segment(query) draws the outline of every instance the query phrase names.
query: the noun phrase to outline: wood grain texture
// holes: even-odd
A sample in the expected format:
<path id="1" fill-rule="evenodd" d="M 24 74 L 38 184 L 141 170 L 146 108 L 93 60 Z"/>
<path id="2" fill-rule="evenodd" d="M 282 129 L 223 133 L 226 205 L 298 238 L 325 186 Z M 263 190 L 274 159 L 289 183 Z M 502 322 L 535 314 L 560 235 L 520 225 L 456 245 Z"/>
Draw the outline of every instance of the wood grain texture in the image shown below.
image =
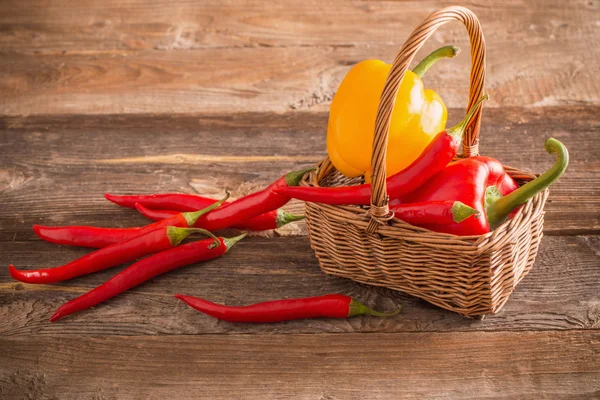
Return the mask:
<path id="1" fill-rule="evenodd" d="M 455 333 L 320 335 L 220 335 L 149 337 L 28 337 L 0 338 L 0 386 L 6 398 L 115 399 L 159 399 L 173 397 L 180 399 L 208 398 L 213 399 L 333 399 L 448 398 L 467 399 L 482 398 L 530 399 L 597 398 L 600 394 L 600 332 L 568 332 L 489 333 Z"/>
<path id="2" fill-rule="evenodd" d="M 342 1 L 313 3 L 299 0 L 271 2 L 266 8 L 263 1 L 237 3 L 216 1 L 171 3 L 165 0 L 142 2 L 135 0 L 85 1 L 10 0 L 0 3 L 0 115 L 58 114 L 165 113 L 313 110 L 325 112 L 344 74 L 358 61 L 375 58 L 391 61 L 408 35 L 429 13 L 453 2 L 427 1 L 380 2 Z M 600 103 L 600 87 L 596 77 L 600 72 L 600 54 L 594 49 L 600 33 L 596 17 L 600 6 L 596 1 L 545 2 L 543 6 L 532 0 L 499 3 L 487 0 L 462 2 L 479 16 L 487 39 L 488 90 L 492 96 L 489 106 L 541 106 Z M 456 23 L 439 30 L 423 50 L 423 54 L 445 44 L 457 44 L 466 50 L 456 59 L 438 64 L 426 77 L 427 85 L 439 91 L 449 107 L 462 107 L 466 102 L 469 70 L 468 41 L 463 27 Z"/>
<path id="3" fill-rule="evenodd" d="M 365 58 L 391 61 L 411 30 L 430 13 L 455 1 L 346 1 L 308 2 L 304 0 L 193 1 L 143 0 L 0 0 L 0 399 L 298 399 L 315 400 L 420 398 L 600 399 L 600 155 L 594 146 L 600 134 L 599 1 L 467 0 L 460 2 L 479 15 L 487 41 L 487 91 L 492 95 L 483 117 L 481 152 L 528 171 L 541 172 L 554 161 L 543 149 L 544 139 L 555 136 L 571 149 L 571 163 L 564 177 L 553 187 L 546 209 L 545 235 L 535 266 L 499 314 L 471 321 L 400 293 L 323 275 L 308 243 L 303 223 L 245 239 L 224 257 L 158 277 L 99 306 L 52 324 L 47 320 L 59 305 L 97 286 L 125 266 L 53 285 L 26 285 L 10 279 L 6 267 L 10 261 L 23 268 L 61 265 L 90 251 L 52 245 L 39 240 L 30 229 L 33 223 L 132 226 L 148 222 L 132 210 L 122 209 L 102 199 L 104 193 L 186 192 L 220 197 L 227 188 L 237 197 L 258 189 L 288 171 L 316 163 L 324 157 L 327 111 L 335 90 L 350 67 Z M 394 319 L 356 318 L 345 320 L 319 319 L 272 324 L 233 324 L 206 317 L 173 298 L 178 291 L 232 305 L 337 292 L 351 295 L 378 309 L 389 310 L 402 303 L 405 311 Z M 453 22 L 435 34 L 421 53 L 452 43 L 464 49 L 457 58 L 438 63 L 425 77 L 425 84 L 439 92 L 450 109 L 450 124 L 459 120 L 467 100 L 469 54 L 465 28 Z M 301 213 L 304 205 L 295 201 L 286 208 Z"/>
<path id="4" fill-rule="evenodd" d="M 94 288 L 124 268 L 120 267 L 53 285 L 30 285 L 11 280 L 6 267 L 10 262 L 24 269 L 58 266 L 87 253 L 86 249 L 61 247 L 39 241 L 25 242 L 0 242 L 0 336 L 45 335 L 129 335 L 310 333 L 496 331 L 569 330 L 600 330 L 600 251 L 600 239 L 596 236 L 545 237 L 535 265 L 529 276 L 522 282 L 499 314 L 486 317 L 483 321 L 467 319 L 396 291 L 357 284 L 351 281 L 323 274 L 306 238 L 250 238 L 240 243 L 225 256 L 217 260 L 184 268 L 156 278 L 91 310 L 81 312 L 56 323 L 50 324 L 48 319 L 60 305 Z M 177 292 L 206 298 L 223 304 L 240 305 L 272 300 L 337 293 L 348 294 L 378 309 L 393 310 L 400 303 L 404 312 L 391 319 L 360 317 L 344 320 L 321 319 L 294 321 L 278 324 L 237 324 L 220 321 L 197 312 L 172 296 Z"/>
<path id="5" fill-rule="evenodd" d="M 51 225 L 82 224 L 109 226 L 141 225 L 147 221 L 130 210 L 122 210 L 103 199 L 104 192 L 120 193 L 185 192 L 220 197 L 227 188 L 237 197 L 263 187 L 286 172 L 313 164 L 325 157 L 325 132 L 327 113 L 288 113 L 283 115 L 269 114 L 158 116 L 5 117 L 0 122 L 0 240 L 29 240 L 34 237 L 29 227 L 35 223 Z M 555 161 L 544 151 L 543 144 L 547 137 L 555 137 L 571 148 L 571 162 L 565 175 L 553 186 L 546 212 L 545 234 L 594 234 L 600 232 L 600 156 L 592 145 L 600 133 L 600 124 L 596 118 L 600 109 L 594 106 L 529 109 L 491 109 L 485 112 L 481 137 L 481 154 L 499 157 L 505 164 L 540 173 Z M 288 228 L 281 230 L 282 234 L 304 234 L 304 230 Z M 464 111 L 450 110 L 450 120 L 458 120 Z M 292 211 L 302 212 L 301 204 L 292 205 Z"/>

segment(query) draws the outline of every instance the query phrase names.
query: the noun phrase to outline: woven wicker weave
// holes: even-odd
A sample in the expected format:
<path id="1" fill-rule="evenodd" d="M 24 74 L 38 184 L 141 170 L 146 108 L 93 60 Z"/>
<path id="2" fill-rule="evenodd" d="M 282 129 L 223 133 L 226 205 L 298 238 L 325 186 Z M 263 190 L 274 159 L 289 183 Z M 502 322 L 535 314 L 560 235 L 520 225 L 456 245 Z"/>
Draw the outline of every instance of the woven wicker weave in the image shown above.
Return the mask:
<path id="1" fill-rule="evenodd" d="M 398 87 L 415 54 L 439 26 L 454 20 L 461 21 L 466 27 L 470 38 L 472 65 L 470 80 L 469 108 L 482 96 L 485 76 L 485 44 L 479 21 L 471 11 L 462 7 L 448 7 L 432 14 L 411 34 L 394 61 L 383 91 L 376 121 L 372 158 L 373 174 L 371 208 L 352 206 L 336 206 L 313 203 L 306 203 L 306 219 L 310 242 L 324 272 L 367 284 L 386 287 L 408 293 L 446 309 L 471 317 L 497 312 L 505 303 L 515 287 L 531 268 L 534 262 L 543 233 L 544 205 L 548 196 L 548 189 L 537 195 L 523 206 L 514 217 L 490 233 L 479 236 L 462 237 L 438 233 L 410 225 L 389 216 L 388 201 L 385 184 L 385 164 L 388 129 Z M 337 172 L 329 160 L 320 162 L 318 173 L 312 173 L 305 178 L 302 185 L 325 186 L 341 186 L 362 183 L 357 178 L 349 179 Z M 463 140 L 463 157 L 478 155 L 478 137 L 481 114 L 480 110 L 466 131 Z M 505 167 L 510 175 L 521 184 L 536 177 L 511 167 Z"/>

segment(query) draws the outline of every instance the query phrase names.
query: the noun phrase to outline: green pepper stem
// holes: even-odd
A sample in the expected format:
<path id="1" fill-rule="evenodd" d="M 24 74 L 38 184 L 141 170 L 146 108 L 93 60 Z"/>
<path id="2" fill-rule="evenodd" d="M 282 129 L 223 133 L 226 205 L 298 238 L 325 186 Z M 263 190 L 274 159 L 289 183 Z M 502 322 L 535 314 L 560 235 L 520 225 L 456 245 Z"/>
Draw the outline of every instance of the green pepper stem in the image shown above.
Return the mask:
<path id="1" fill-rule="evenodd" d="M 468 111 L 466 115 L 463 120 L 456 125 L 451 128 L 447 129 L 447 133 L 452 136 L 454 136 L 457 140 L 461 139 L 467 126 L 475 114 L 479 107 L 484 101 L 489 99 L 491 97 L 487 94 L 484 94 Z"/>
<path id="2" fill-rule="evenodd" d="M 306 173 L 316 170 L 318 168 L 313 166 L 314 167 L 311 167 L 296 171 L 293 171 L 286 174 L 284 178 L 287 185 L 290 186 L 297 186 L 302 179 Z"/>
<path id="3" fill-rule="evenodd" d="M 279 228 L 289 223 L 302 220 L 305 218 L 303 215 L 297 215 L 289 213 L 283 210 L 279 209 L 278 211 L 277 209 L 276 225 L 278 229 Z"/>
<path id="4" fill-rule="evenodd" d="M 166 230 L 166 234 L 172 246 L 175 247 L 181 243 L 185 238 L 191 234 L 196 233 L 201 233 L 206 235 L 214 239 L 216 243 L 220 244 L 218 237 L 217 237 L 209 231 L 204 229 L 198 228 L 183 228 L 172 226 L 168 226 Z"/>
<path id="5" fill-rule="evenodd" d="M 203 215 L 219 207 L 229 198 L 230 194 L 228 191 L 222 199 L 217 201 L 204 209 L 193 212 L 186 212 L 182 213 L 183 217 L 185 218 L 187 222 L 189 227 L 193 227 L 199 218 Z"/>
<path id="6" fill-rule="evenodd" d="M 460 48 L 456 46 L 445 46 L 434 51 L 424 58 L 412 71 L 412 72 L 422 78 L 427 71 L 438 61 L 443 58 L 452 58 L 460 53 Z"/>
<path id="7" fill-rule="evenodd" d="M 452 214 L 454 222 L 459 223 L 474 215 L 476 219 L 480 216 L 480 212 L 477 210 L 459 201 L 455 201 L 451 209 Z"/>
<path id="8" fill-rule="evenodd" d="M 223 243 L 225 244 L 226 250 L 227 251 L 236 243 L 241 240 L 245 237 L 247 236 L 247 232 L 244 232 L 244 233 L 238 236 L 230 238 L 223 238 Z"/>
<path id="9" fill-rule="evenodd" d="M 557 160 L 553 166 L 542 175 L 524 185 L 507 195 L 497 200 L 488 206 L 487 211 L 487 216 L 490 226 L 494 228 L 502 224 L 513 210 L 553 184 L 565 171 L 568 165 L 569 159 L 568 149 L 559 141 L 553 138 L 548 138 L 545 144 L 545 148 L 548 153 L 553 153 L 557 155 Z"/>
<path id="10" fill-rule="evenodd" d="M 381 317 L 390 317 L 396 315 L 401 312 L 402 308 L 399 304 L 398 308 L 394 311 L 389 313 L 384 313 L 376 311 L 368 307 L 362 303 L 354 299 L 352 299 L 349 305 L 349 312 L 347 317 L 351 317 L 359 315 L 367 315 Z"/>

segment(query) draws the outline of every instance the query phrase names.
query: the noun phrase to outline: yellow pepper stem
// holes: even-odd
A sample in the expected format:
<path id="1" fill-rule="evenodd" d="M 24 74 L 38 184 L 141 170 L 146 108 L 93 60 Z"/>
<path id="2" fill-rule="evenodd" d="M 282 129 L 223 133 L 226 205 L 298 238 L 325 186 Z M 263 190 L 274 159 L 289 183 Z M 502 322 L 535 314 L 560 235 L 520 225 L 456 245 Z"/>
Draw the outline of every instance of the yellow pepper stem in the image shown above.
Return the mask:
<path id="1" fill-rule="evenodd" d="M 412 71 L 412 72 L 422 78 L 427 71 L 438 61 L 443 58 L 452 58 L 460 53 L 460 48 L 456 46 L 445 46 L 434 51 L 424 58 Z"/>

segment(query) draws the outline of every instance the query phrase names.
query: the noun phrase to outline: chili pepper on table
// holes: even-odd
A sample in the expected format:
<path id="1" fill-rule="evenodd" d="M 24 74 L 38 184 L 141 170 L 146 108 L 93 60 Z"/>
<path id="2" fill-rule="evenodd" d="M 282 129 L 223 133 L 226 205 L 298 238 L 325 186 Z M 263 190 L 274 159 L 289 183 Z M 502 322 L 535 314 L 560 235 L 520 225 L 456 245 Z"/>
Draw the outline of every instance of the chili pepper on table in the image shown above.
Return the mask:
<path id="1" fill-rule="evenodd" d="M 390 317 L 396 315 L 401 311 L 401 306 L 391 313 L 383 313 L 373 310 L 351 297 L 339 294 L 333 294 L 314 297 L 273 301 L 266 302 L 240 307 L 227 306 L 213 303 L 200 298 L 178 294 L 174 296 L 195 309 L 219 319 L 232 322 L 248 322 L 261 323 L 321 317 L 338 318 L 346 318 L 361 315 L 368 315 L 382 317 Z"/>
<path id="2" fill-rule="evenodd" d="M 216 200 L 198 195 L 186 194 L 166 193 L 168 194 L 138 195 L 132 195 L 120 196 L 109 194 L 105 194 L 105 198 L 114 203 L 124 207 L 135 208 L 146 217 L 155 221 L 170 217 L 178 212 L 195 211 L 213 204 Z M 259 231 L 276 229 L 290 222 L 293 222 L 303 218 L 278 209 L 271 211 L 245 221 L 236 224 L 234 228 L 246 230 Z M 224 205 L 230 204 L 225 202 Z M 139 208 L 136 204 L 140 204 Z"/>
<path id="3" fill-rule="evenodd" d="M 196 221 L 204 214 L 217 208 L 228 198 L 229 193 L 221 200 L 215 201 L 209 206 L 199 211 L 179 213 L 168 218 L 148 225 L 144 227 L 126 228 L 106 228 L 86 226 L 72 226 L 52 227 L 37 225 L 32 226 L 34 231 L 40 238 L 46 241 L 57 244 L 96 248 L 100 248 L 128 240 L 138 236 L 155 230 L 162 227 L 170 226 L 186 228 L 187 227 L 193 227 Z"/>
<path id="4" fill-rule="evenodd" d="M 432 178 L 414 193 L 401 200 L 393 199 L 390 203 L 391 211 L 403 203 L 445 201 L 451 200 L 459 201 L 475 209 L 482 215 L 478 218 L 470 217 L 461 222 L 435 225 L 424 223 L 418 225 L 434 231 L 464 236 L 479 235 L 487 233 L 503 223 L 513 211 L 553 183 L 563 174 L 567 167 L 569 157 L 567 148 L 558 140 L 551 138 L 545 142 L 545 147 L 548 152 L 557 154 L 557 160 L 553 166 L 542 175 L 520 187 L 516 183 L 504 170 L 500 161 L 487 157 L 473 157 L 457 161 L 450 164 L 441 172 Z"/>
<path id="5" fill-rule="evenodd" d="M 31 270 L 18 270 L 11 264 L 9 268 L 11 277 L 17 280 L 28 283 L 45 284 L 53 283 L 70 279 L 80 276 L 107 269 L 117 265 L 132 261 L 141 257 L 175 247 L 190 234 L 200 232 L 208 235 L 217 240 L 215 236 L 205 230 L 197 228 L 180 228 L 170 226 L 162 228 L 158 228 L 153 231 L 145 233 L 126 241 L 102 248 L 62 266 L 54 268 Z"/>
<path id="6" fill-rule="evenodd" d="M 210 206 L 213 211 L 207 212 L 209 208 L 193 213 L 183 213 L 173 217 L 159 221 L 142 228 L 111 228 L 89 227 L 54 227 L 34 226 L 35 232 L 43 239 L 53 243 L 91 247 L 102 247 L 132 238 L 144 231 L 154 229 L 159 226 L 171 225 L 176 226 L 193 226 L 211 231 L 216 231 L 234 226 L 239 223 L 280 208 L 289 202 L 289 197 L 276 193 L 277 189 L 289 186 L 297 185 L 307 172 L 314 170 L 314 166 L 306 169 L 291 172 L 283 176 L 262 190 L 240 198 L 224 206 L 218 207 L 225 199 Z"/>
<path id="7" fill-rule="evenodd" d="M 73 313 L 95 306 L 161 274 L 195 263 L 216 258 L 224 254 L 237 242 L 243 238 L 245 234 L 231 238 L 217 238 L 217 243 L 210 239 L 193 242 L 160 252 L 135 263 L 118 273 L 106 282 L 92 290 L 62 305 L 51 317 L 49 321 L 53 322 Z"/>
<path id="8" fill-rule="evenodd" d="M 480 105 L 484 100 L 490 97 L 485 94 L 469 111 L 464 119 L 458 124 L 437 134 L 417 159 L 403 170 L 387 178 L 387 192 L 390 198 L 400 198 L 412 192 L 445 167 L 455 157 L 459 150 L 463 133 Z M 280 194 L 304 201 L 336 205 L 348 204 L 361 205 L 369 205 L 371 200 L 371 185 L 366 183 L 361 185 L 340 187 L 285 187 L 277 190 Z"/>
<path id="9" fill-rule="evenodd" d="M 344 175 L 351 177 L 365 175 L 366 181 L 370 182 L 372 145 L 376 118 L 381 96 L 391 65 L 379 60 L 365 60 L 353 66 L 344 78 L 333 98 L 330 110 L 327 134 L 327 151 L 332 164 Z M 455 46 L 446 46 L 431 53 L 412 71 L 406 71 L 396 95 L 395 107 L 392 113 L 388 138 L 386 169 L 389 176 L 403 170 L 417 158 L 438 132 L 442 131 L 446 126 L 447 114 L 446 106 L 440 96 L 432 90 L 425 88 L 421 77 L 435 62 L 444 57 L 454 57 L 460 50 Z"/>
<path id="10" fill-rule="evenodd" d="M 289 223 L 304 219 L 304 216 L 295 215 L 287 212 L 279 208 L 278 210 L 269 212 L 241 223 L 234 225 L 233 228 L 240 229 L 246 229 L 254 231 L 261 231 L 277 229 Z M 163 219 L 171 217 L 179 212 L 162 209 L 150 209 L 139 203 L 135 203 L 135 208 L 144 216 L 154 221 L 159 221 Z"/>

